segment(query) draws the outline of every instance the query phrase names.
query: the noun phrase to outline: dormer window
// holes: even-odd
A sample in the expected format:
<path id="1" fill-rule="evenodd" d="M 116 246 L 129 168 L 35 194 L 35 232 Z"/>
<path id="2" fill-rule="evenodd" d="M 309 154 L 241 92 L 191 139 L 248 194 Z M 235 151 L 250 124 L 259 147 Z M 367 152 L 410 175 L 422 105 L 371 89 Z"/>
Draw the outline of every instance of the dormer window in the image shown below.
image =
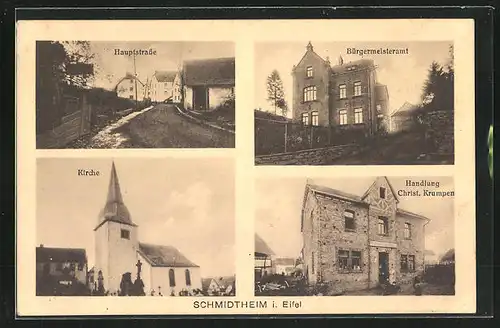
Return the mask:
<path id="1" fill-rule="evenodd" d="M 386 197 L 386 189 L 384 187 L 380 187 L 379 190 L 379 195 L 381 199 L 385 199 Z"/>
<path id="2" fill-rule="evenodd" d="M 313 77 L 313 68 L 312 66 L 308 66 L 306 69 L 306 77 L 309 78 Z"/>

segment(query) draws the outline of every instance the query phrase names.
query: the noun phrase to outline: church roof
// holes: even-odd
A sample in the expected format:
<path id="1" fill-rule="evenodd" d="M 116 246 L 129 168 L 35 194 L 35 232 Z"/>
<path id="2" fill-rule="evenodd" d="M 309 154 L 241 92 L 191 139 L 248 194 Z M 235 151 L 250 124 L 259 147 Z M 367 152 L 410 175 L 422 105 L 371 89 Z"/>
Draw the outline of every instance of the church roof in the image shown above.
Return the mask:
<path id="1" fill-rule="evenodd" d="M 136 226 L 132 221 L 130 214 L 127 208 L 124 203 L 120 187 L 119 181 L 114 162 L 113 161 L 111 172 L 106 203 L 100 213 L 99 212 L 98 224 L 94 230 L 96 230 L 103 224 L 108 221 L 116 222 L 133 226 Z"/>
<path id="2" fill-rule="evenodd" d="M 179 251 L 175 247 L 171 246 L 158 245 L 143 243 L 139 243 L 139 253 L 154 267 L 200 267 L 192 262 Z"/>
<path id="3" fill-rule="evenodd" d="M 263 254 L 268 256 L 270 255 L 274 255 L 274 253 L 271 249 L 267 244 L 259 235 L 255 234 L 255 253 L 259 254 Z"/>

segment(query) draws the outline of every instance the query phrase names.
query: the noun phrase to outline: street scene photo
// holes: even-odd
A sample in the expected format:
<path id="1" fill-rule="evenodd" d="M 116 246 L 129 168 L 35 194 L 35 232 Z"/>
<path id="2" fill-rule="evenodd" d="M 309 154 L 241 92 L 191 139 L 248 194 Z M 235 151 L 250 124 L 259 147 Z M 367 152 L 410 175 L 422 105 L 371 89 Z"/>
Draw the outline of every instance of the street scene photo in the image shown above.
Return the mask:
<path id="1" fill-rule="evenodd" d="M 255 235 L 255 296 L 273 296 L 412 295 L 416 296 L 435 295 L 455 295 L 454 179 L 450 177 L 410 177 L 359 177 L 330 179 L 324 178 L 261 178 L 256 180 L 256 191 L 257 199 Z"/>
<path id="2" fill-rule="evenodd" d="M 234 42 L 132 42 L 75 41 L 36 41 L 36 144 L 38 149 L 62 149 L 161 148 L 235 148 L 235 65 Z"/>
<path id="3" fill-rule="evenodd" d="M 454 50 L 452 42 L 307 42 L 291 42 L 255 43 L 255 96 L 254 113 L 255 165 L 452 165 L 454 161 Z"/>
<path id="4" fill-rule="evenodd" d="M 207 159 L 199 160 L 169 158 L 137 159 L 123 158 L 119 159 L 105 158 L 91 159 L 39 158 L 37 162 L 36 296 L 155 296 L 159 297 L 198 296 L 235 296 L 236 288 L 234 241 L 234 167 L 232 159 Z"/>

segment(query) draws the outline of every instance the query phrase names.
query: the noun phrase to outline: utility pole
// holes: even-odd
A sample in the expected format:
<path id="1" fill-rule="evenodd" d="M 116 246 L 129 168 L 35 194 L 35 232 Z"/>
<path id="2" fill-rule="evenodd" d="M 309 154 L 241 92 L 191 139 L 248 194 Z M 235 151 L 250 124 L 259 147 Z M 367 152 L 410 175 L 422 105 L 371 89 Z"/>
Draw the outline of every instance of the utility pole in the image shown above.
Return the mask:
<path id="1" fill-rule="evenodd" d="M 135 80 L 134 78 L 135 86 L 135 107 L 136 111 L 138 109 L 137 88 L 137 80 L 136 63 L 136 56 L 134 52 L 133 58 L 134 70 L 134 74 Z"/>

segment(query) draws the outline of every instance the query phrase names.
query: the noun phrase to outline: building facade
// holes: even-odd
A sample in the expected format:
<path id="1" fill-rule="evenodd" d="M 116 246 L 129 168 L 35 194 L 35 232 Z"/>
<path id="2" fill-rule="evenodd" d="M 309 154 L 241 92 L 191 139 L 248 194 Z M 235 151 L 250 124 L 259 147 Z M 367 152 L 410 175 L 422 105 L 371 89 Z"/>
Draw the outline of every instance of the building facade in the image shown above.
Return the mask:
<path id="1" fill-rule="evenodd" d="M 396 281 L 400 283 L 410 283 L 416 275 L 423 273 L 424 267 L 425 234 L 424 227 L 430 220 L 420 215 L 406 211 L 398 207 L 399 200 L 388 179 L 384 177 L 378 177 L 362 196 L 353 195 L 329 188 L 311 184 L 306 185 L 302 209 L 301 230 L 303 238 L 303 246 L 302 255 L 305 268 L 305 275 L 309 284 L 325 283 L 335 284 L 345 290 L 358 290 L 371 288 L 388 281 Z"/>
<path id="2" fill-rule="evenodd" d="M 146 88 L 144 83 L 143 83 L 137 78 L 131 75 L 127 75 L 120 80 L 116 85 L 114 89 L 118 97 L 125 98 L 133 100 L 137 100 L 140 101 L 144 99 L 145 95 Z M 136 91 L 137 88 L 137 93 Z"/>
<path id="3" fill-rule="evenodd" d="M 347 63 L 340 57 L 337 65 L 332 66 L 328 58 L 324 59 L 315 52 L 310 41 L 306 48 L 306 52 L 298 64 L 292 68 L 293 84 L 293 120 L 305 125 L 337 127 L 341 130 L 356 130 L 367 135 L 373 135 L 383 128 L 387 129 L 387 122 L 389 103 L 389 94 L 386 86 L 377 82 L 376 67 L 373 60 L 363 59 Z"/>
<path id="4" fill-rule="evenodd" d="M 135 281 L 136 273 L 140 269 L 146 295 L 150 295 L 154 291 L 156 295 L 160 292 L 166 296 L 173 294 L 177 296 L 180 291 L 201 288 L 201 280 L 200 267 L 193 263 L 174 247 L 170 246 L 148 244 L 139 242 L 138 235 L 138 227 L 133 221 L 123 199 L 117 173 L 113 162 L 107 197 L 105 204 L 99 215 L 98 222 L 94 230 L 95 236 L 95 253 L 94 282 L 102 281 L 105 290 L 112 294 L 119 291 L 122 276 L 128 272 Z"/>
<path id="5" fill-rule="evenodd" d="M 235 58 L 217 58 L 215 59 L 209 59 L 188 61 L 184 62 L 182 75 L 183 103 L 185 109 L 201 111 L 211 111 L 216 109 L 234 96 L 235 82 Z"/>
<path id="6" fill-rule="evenodd" d="M 170 100 L 174 103 L 180 103 L 181 97 L 181 91 L 180 74 L 176 71 L 156 71 L 153 75 L 151 82 L 151 100 L 154 102 L 162 102 Z"/>

